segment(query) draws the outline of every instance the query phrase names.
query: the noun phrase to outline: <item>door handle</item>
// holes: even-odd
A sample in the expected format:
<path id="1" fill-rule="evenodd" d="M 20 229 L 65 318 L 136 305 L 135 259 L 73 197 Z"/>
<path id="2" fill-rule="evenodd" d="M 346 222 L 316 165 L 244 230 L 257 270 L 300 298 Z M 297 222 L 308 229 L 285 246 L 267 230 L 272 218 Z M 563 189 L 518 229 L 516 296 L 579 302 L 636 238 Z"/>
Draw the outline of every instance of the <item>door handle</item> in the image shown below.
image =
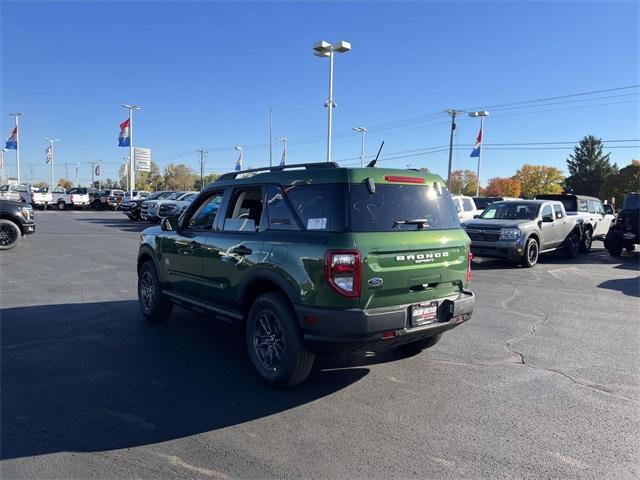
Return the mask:
<path id="1" fill-rule="evenodd" d="M 231 253 L 236 254 L 242 256 L 247 256 L 252 254 L 252 249 L 249 248 L 245 246 L 241 245 L 241 246 L 236 247 L 231 250 Z"/>

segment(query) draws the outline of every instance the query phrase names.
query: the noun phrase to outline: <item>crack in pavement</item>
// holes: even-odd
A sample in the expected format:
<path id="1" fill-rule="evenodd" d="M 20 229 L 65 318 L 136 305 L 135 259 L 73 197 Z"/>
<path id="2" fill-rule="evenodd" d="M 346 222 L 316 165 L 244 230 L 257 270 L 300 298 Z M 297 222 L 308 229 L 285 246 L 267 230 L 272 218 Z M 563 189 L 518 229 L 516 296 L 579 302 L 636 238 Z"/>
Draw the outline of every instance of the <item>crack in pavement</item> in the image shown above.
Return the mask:
<path id="1" fill-rule="evenodd" d="M 574 383 L 596 392 L 602 393 L 629 400 L 636 403 L 640 403 L 639 399 L 617 392 L 602 385 L 578 379 L 561 370 L 532 364 L 526 362 L 523 354 L 514 348 L 515 344 L 533 337 L 536 333 L 538 327 L 547 322 L 550 317 L 548 313 L 539 308 L 540 314 L 536 315 L 515 310 L 509 307 L 509 303 L 521 295 L 519 287 L 515 286 L 514 293 L 507 299 L 500 303 L 501 308 L 512 314 L 521 316 L 527 318 L 535 318 L 538 320 L 530 325 L 528 331 L 524 334 L 510 339 L 506 341 L 504 347 L 511 355 L 504 359 L 492 362 L 460 362 L 434 358 L 435 362 L 464 366 L 490 367 L 504 365 L 508 366 L 511 365 L 522 366 L 538 370 L 559 374 Z M 518 360 L 513 361 L 514 357 Z"/>

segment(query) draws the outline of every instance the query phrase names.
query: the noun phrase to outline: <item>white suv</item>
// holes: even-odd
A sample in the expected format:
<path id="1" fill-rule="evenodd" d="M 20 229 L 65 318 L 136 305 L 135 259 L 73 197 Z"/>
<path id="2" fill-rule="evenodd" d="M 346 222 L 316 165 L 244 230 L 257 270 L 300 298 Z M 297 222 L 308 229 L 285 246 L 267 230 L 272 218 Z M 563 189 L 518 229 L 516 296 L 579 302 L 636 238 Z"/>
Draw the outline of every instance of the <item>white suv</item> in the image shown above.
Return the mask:
<path id="1" fill-rule="evenodd" d="M 459 195 L 453 195 L 452 199 L 457 210 L 460 223 L 468 220 L 472 220 L 475 216 L 479 215 L 479 211 L 477 209 L 474 201 L 472 197 L 465 196 Z"/>

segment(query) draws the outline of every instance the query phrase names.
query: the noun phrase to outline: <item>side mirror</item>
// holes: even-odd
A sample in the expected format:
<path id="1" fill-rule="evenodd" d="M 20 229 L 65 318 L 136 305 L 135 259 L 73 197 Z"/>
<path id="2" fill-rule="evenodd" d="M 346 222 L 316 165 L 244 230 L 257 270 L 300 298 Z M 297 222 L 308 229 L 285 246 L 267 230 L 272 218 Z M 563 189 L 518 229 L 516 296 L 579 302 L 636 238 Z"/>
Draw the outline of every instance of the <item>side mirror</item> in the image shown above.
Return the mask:
<path id="1" fill-rule="evenodd" d="M 552 223 L 554 220 L 552 216 L 544 216 L 542 219 L 543 223 Z"/>
<path id="2" fill-rule="evenodd" d="M 164 231 L 176 231 L 178 228 L 178 221 L 179 217 L 173 216 L 169 216 L 171 217 L 166 217 L 162 220 L 161 225 L 161 230 Z"/>

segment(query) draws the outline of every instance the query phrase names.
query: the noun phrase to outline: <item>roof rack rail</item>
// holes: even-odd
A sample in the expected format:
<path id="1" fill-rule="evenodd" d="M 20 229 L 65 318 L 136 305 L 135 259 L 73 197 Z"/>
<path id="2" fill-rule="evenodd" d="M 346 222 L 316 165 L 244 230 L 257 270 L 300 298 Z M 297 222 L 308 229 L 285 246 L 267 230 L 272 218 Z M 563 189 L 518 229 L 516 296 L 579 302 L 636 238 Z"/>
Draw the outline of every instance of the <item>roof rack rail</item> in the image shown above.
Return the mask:
<path id="1" fill-rule="evenodd" d="M 226 173 L 220 176 L 217 180 L 225 180 L 234 179 L 239 175 L 250 173 L 267 171 L 269 172 L 282 171 L 288 169 L 301 168 L 310 169 L 339 168 L 339 165 L 335 162 L 317 162 L 315 163 L 309 163 L 295 164 L 280 166 L 281 165 L 268 167 L 256 168 Z"/>

